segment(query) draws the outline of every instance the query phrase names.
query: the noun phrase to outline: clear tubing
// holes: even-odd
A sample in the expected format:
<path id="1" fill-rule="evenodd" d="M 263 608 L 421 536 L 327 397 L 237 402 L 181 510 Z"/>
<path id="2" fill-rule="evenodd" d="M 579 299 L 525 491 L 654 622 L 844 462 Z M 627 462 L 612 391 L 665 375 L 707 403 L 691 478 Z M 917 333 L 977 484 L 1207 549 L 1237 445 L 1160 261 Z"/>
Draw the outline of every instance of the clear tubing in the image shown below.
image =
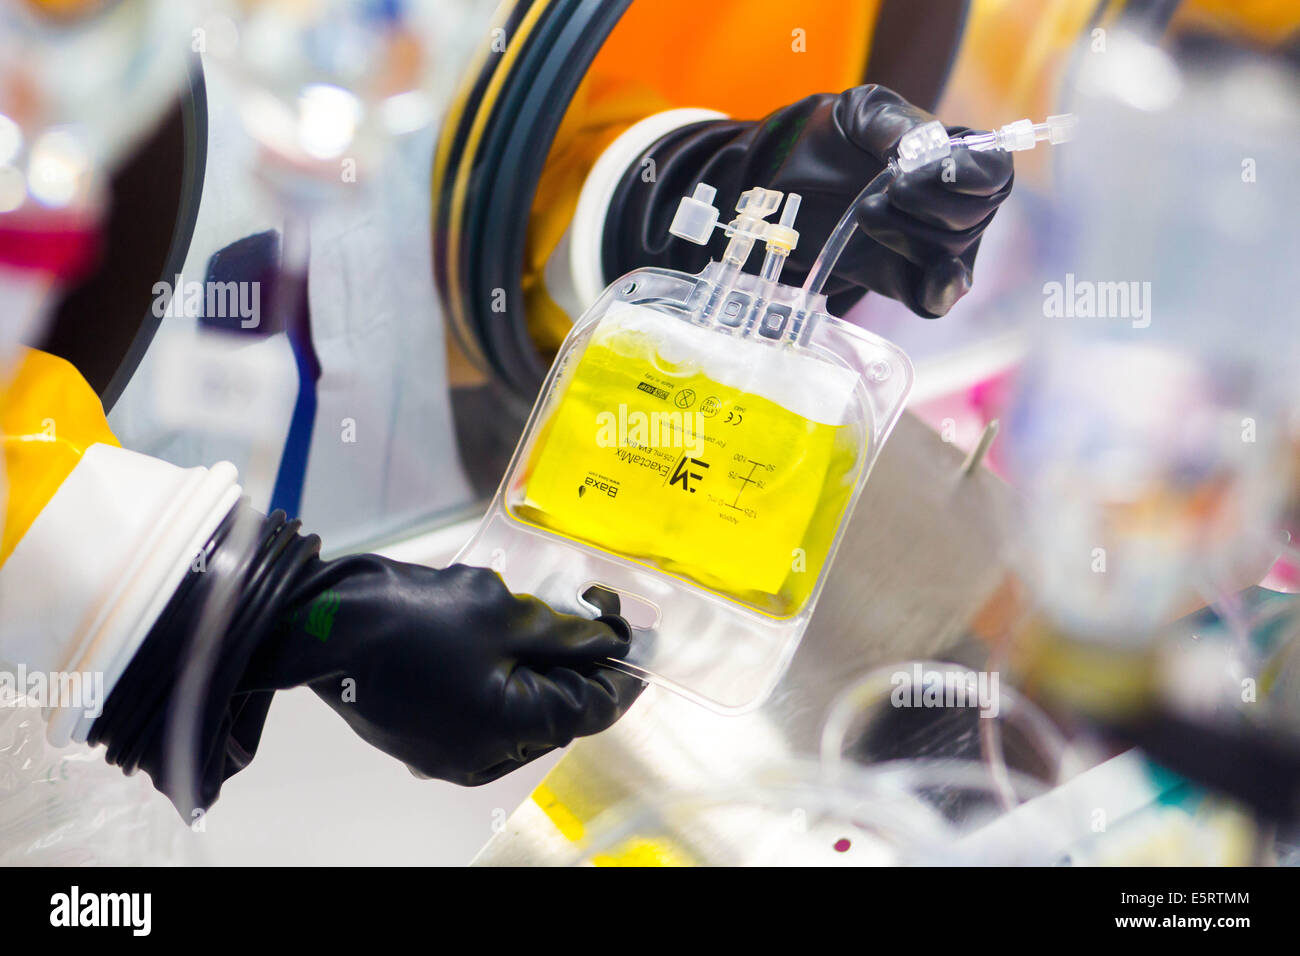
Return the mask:
<path id="1" fill-rule="evenodd" d="M 730 294 L 741 271 L 741 265 L 733 260 L 730 256 L 725 256 L 721 268 L 718 279 L 710 296 L 701 314 L 703 318 L 709 318 L 726 298 Z"/>
<path id="2" fill-rule="evenodd" d="M 778 282 L 788 255 L 775 249 L 769 249 L 764 259 L 761 272 L 761 279 L 774 284 Z"/>
<path id="3" fill-rule="evenodd" d="M 1034 124 L 1027 120 L 1021 120 L 990 132 L 979 132 L 951 138 L 944 142 L 942 125 L 936 121 L 914 129 L 901 140 L 899 152 L 905 163 L 901 167 L 898 158 L 891 159 L 888 164 L 855 198 L 834 228 L 814 263 L 803 286 L 803 292 L 810 297 L 821 292 L 849 240 L 856 225 L 854 212 L 869 194 L 884 188 L 891 178 L 907 170 L 919 169 L 950 154 L 952 148 L 959 147 L 977 151 L 999 150 L 1018 151 L 1033 148 L 1036 143 L 1045 141 L 1054 145 L 1070 141 L 1074 136 L 1077 119 L 1072 113 L 1048 117 L 1047 122 Z M 911 136 L 921 141 L 910 150 L 906 141 Z M 923 134 L 932 127 L 928 140 Z"/>
<path id="4" fill-rule="evenodd" d="M 813 264 L 802 288 L 803 293 L 810 297 L 821 292 L 856 227 L 855 211 L 869 195 L 884 188 L 895 174 L 895 169 L 887 166 L 855 197 L 839 220 Z"/>
<path id="5" fill-rule="evenodd" d="M 767 284 L 768 291 L 765 296 L 770 295 L 770 288 L 778 282 L 790 250 L 787 246 L 768 241 L 767 248 L 761 271 L 761 277 Z M 801 203 L 801 196 L 796 193 L 788 193 L 778 224 L 783 229 L 792 229 Z"/>
<path id="6" fill-rule="evenodd" d="M 961 146 L 973 150 L 979 151 L 999 148 L 997 132 L 985 132 L 967 135 L 963 137 L 954 137 L 950 142 L 950 146 Z"/>

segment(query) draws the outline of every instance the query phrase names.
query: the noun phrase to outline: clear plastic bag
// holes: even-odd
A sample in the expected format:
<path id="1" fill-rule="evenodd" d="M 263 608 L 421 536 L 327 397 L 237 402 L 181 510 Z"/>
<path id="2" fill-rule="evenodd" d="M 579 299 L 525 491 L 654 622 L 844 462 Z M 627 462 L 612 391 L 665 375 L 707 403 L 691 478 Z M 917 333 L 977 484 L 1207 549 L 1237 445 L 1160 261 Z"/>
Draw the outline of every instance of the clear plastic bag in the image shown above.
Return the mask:
<path id="1" fill-rule="evenodd" d="M 584 593 L 594 585 L 617 592 L 634 633 L 631 655 L 618 665 L 721 712 L 739 712 L 760 705 L 781 677 L 813 612 L 823 579 L 874 460 L 900 414 L 913 377 L 910 363 L 898 347 L 826 313 L 826 298 L 713 262 L 698 276 L 654 268 L 633 271 L 611 285 L 571 330 L 548 376 L 505 477 L 478 531 L 456 561 L 492 567 L 515 592 L 534 594 L 559 610 L 591 615 Z"/>
<path id="2" fill-rule="evenodd" d="M 167 801 L 144 776 L 127 777 L 104 761 L 102 752 L 82 745 L 55 747 L 46 740 L 46 723 L 37 707 L 9 706 L 0 709 L 0 866 L 99 865 L 174 865 L 201 862 L 196 838 Z"/>

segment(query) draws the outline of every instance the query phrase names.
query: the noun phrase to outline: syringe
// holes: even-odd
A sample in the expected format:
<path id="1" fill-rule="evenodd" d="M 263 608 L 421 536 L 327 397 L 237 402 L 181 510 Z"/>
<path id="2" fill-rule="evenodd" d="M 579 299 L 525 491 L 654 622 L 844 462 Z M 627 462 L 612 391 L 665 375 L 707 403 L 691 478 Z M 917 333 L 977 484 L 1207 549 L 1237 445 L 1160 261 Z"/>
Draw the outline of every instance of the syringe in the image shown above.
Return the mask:
<path id="1" fill-rule="evenodd" d="M 809 295 L 820 293 L 856 226 L 855 211 L 866 197 L 884 188 L 894 177 L 915 171 L 949 157 L 955 147 L 977 151 L 1000 150 L 1011 152 L 1033 149 L 1039 141 L 1055 145 L 1073 139 L 1078 119 L 1073 113 L 1050 116 L 1042 124 L 1024 119 L 1005 125 L 994 131 L 950 137 L 942 122 L 935 120 L 909 130 L 899 141 L 896 158 L 891 158 L 886 168 L 870 182 L 848 207 L 818 255 L 803 286 L 803 291 Z"/>

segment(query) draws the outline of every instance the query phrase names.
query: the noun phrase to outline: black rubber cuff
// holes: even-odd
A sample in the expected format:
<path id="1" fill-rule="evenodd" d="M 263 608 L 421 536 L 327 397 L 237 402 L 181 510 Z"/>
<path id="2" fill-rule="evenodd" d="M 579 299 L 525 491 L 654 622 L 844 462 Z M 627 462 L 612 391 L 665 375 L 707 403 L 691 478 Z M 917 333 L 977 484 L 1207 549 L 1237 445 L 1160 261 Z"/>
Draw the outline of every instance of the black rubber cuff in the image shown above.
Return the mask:
<path id="1" fill-rule="evenodd" d="M 247 765 L 255 754 L 272 696 L 270 691 L 241 692 L 240 683 L 251 657 L 278 621 L 297 574 L 319 553 L 320 541 L 315 535 L 299 535 L 299 521 L 288 521 L 280 510 L 265 518 L 241 501 L 223 520 L 149 632 L 110 695 L 88 738 L 90 743 L 106 745 L 106 759 L 130 774 L 142 768 L 187 820 L 195 809 L 207 809 L 215 800 L 224 781 Z M 213 638 L 218 646 L 197 648 L 193 644 L 200 625 L 211 626 L 212 597 L 229 602 L 228 619 Z M 197 708 L 196 737 L 187 743 L 173 740 L 173 731 L 184 708 Z M 231 539 L 238 521 L 258 522 L 251 547 L 240 549 Z M 178 751 L 191 760 L 192 773 L 181 780 L 169 757 Z M 186 673 L 200 655 L 211 663 L 207 674 Z M 182 683 L 199 691 L 182 691 Z"/>

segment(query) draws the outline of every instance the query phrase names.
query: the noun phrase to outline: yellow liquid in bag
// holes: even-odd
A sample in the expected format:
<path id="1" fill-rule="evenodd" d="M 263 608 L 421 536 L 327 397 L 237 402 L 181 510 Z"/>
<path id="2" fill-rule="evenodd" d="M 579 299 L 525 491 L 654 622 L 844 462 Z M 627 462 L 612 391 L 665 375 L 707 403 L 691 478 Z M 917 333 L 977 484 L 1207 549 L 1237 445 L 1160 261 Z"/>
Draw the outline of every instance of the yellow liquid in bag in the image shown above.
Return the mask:
<path id="1" fill-rule="evenodd" d="M 602 319 L 541 429 L 524 469 L 522 491 L 510 496 L 515 516 L 547 529 L 686 578 L 779 618 L 795 615 L 811 595 L 865 455 L 862 424 L 832 424 L 811 419 L 768 397 L 762 370 L 737 361 L 747 348 L 773 357 L 777 353 L 644 310 Z M 853 386 L 845 371 L 817 359 L 777 357 L 802 377 L 803 404 L 826 382 L 837 383 L 847 404 Z"/>

